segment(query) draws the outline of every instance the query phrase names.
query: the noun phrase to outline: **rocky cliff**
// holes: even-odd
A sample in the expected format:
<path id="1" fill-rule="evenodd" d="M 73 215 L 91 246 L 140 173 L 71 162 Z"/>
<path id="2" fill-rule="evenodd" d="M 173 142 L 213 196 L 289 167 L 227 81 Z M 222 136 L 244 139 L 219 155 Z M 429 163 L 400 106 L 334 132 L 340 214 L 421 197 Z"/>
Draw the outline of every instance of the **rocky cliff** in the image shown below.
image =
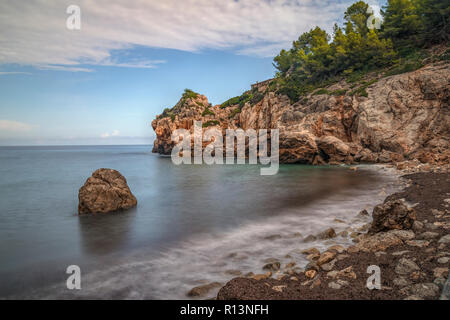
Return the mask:
<path id="1" fill-rule="evenodd" d="M 388 77 L 374 76 L 357 84 L 342 82 L 312 93 L 294 104 L 288 98 L 269 90 L 268 85 L 264 84 L 253 89 L 258 91 L 261 98 L 243 105 L 211 106 L 204 95 L 185 96 L 171 110 L 167 109 L 151 123 L 157 137 L 154 144 L 153 152 L 169 155 L 174 144 L 169 137 L 174 129 L 183 128 L 193 131 L 193 121 L 198 120 L 202 121 L 204 129 L 215 126 L 223 130 L 227 128 L 258 129 L 280 129 L 280 163 L 322 164 L 329 163 L 378 163 L 401 162 L 407 160 L 417 160 L 423 163 L 448 163 L 450 154 L 449 142 L 450 136 L 450 114 L 449 110 L 450 92 L 450 63 L 440 63 L 428 65 L 416 71 Z"/>

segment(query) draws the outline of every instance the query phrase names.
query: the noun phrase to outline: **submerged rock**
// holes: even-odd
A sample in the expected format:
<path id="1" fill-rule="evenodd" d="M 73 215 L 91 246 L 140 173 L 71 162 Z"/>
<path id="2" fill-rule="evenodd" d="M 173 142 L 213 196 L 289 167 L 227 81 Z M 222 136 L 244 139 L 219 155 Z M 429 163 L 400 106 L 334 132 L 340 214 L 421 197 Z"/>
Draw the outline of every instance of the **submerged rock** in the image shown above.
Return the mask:
<path id="1" fill-rule="evenodd" d="M 78 213 L 80 214 L 97 213 L 106 213 L 121 210 L 125 210 L 133 207 L 137 205 L 137 201 L 127 184 L 126 180 L 118 171 L 111 169 L 106 169 L 102 168 L 95 171 L 86 181 L 84 185 L 80 188 L 78 198 L 79 198 Z"/>
<path id="2" fill-rule="evenodd" d="M 187 296 L 192 297 L 196 297 L 203 296 L 209 292 L 211 290 L 222 286 L 222 284 L 218 282 L 214 282 L 204 285 L 195 287 L 190 290 L 187 294 Z"/>
<path id="3" fill-rule="evenodd" d="M 329 228 L 324 231 L 318 234 L 317 237 L 318 238 L 323 240 L 326 239 L 330 239 L 336 237 L 336 233 L 334 229 L 333 228 Z"/>
<path id="4" fill-rule="evenodd" d="M 276 261 L 277 262 L 273 262 L 267 263 L 267 264 L 263 266 L 263 270 L 276 271 L 278 271 L 279 270 L 281 265 L 280 262 Z"/>

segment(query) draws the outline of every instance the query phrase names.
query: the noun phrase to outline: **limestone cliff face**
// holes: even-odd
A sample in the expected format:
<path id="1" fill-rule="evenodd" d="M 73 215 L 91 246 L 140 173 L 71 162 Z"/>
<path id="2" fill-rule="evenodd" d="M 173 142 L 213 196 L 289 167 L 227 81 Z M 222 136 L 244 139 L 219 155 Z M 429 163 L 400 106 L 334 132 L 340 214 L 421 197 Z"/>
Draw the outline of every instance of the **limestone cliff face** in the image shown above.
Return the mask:
<path id="1" fill-rule="evenodd" d="M 180 100 L 169 115 L 160 115 L 151 123 L 157 135 L 153 151 L 162 154 L 170 154 L 173 144 L 170 138 L 172 131 L 178 128 L 193 130 L 193 121 L 198 120 L 223 130 L 227 128 L 258 129 L 280 129 L 280 162 L 313 164 L 332 163 L 385 163 L 416 159 L 424 163 L 448 163 L 450 154 L 449 142 L 450 136 L 450 63 L 430 65 L 416 71 L 379 79 L 366 88 L 367 97 L 347 94 L 340 95 L 312 94 L 298 102 L 292 104 L 288 97 L 265 91 L 265 87 L 260 88 L 264 92 L 264 98 L 253 105 L 247 103 L 237 112 L 238 105 L 222 108 L 218 106 L 208 106 L 207 97 L 200 95 L 194 98 Z M 342 92 L 349 89 L 349 84 L 339 83 L 328 88 L 330 92 Z"/>

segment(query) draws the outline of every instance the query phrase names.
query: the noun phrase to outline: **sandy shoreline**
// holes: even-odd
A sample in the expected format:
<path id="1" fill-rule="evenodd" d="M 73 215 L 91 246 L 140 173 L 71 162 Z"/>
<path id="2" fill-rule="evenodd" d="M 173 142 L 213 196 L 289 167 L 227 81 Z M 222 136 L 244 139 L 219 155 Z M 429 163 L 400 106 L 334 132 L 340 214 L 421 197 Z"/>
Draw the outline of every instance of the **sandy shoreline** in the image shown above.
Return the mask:
<path id="1" fill-rule="evenodd" d="M 398 166 L 398 173 L 405 182 L 405 188 L 386 197 L 385 202 L 399 200 L 415 210 L 416 220 L 410 230 L 384 231 L 369 235 L 365 233 L 353 236 L 354 245 L 346 248 L 341 246 L 332 246 L 318 255 L 316 250 L 312 249 L 306 252 L 311 263 L 302 271 L 297 270 L 284 274 L 277 270 L 282 270 L 287 268 L 275 263 L 271 271 L 266 274 L 252 275 L 232 279 L 219 291 L 217 299 L 439 299 L 447 280 L 450 257 L 449 241 L 450 227 L 450 184 L 448 168 L 405 163 Z M 371 265 L 379 266 L 381 273 L 381 290 L 368 290 L 366 283 L 369 275 L 366 268 Z M 270 272 L 278 272 L 276 278 L 269 276 Z M 317 261 L 321 259 L 326 262 L 318 266 Z"/>

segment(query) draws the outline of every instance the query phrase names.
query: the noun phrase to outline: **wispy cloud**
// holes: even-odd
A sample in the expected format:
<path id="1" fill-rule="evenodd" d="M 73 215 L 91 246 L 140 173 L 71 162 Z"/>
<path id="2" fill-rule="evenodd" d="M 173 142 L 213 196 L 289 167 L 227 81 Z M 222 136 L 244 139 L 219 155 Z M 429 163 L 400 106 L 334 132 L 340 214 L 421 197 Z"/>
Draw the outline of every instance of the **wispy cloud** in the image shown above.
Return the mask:
<path id="1" fill-rule="evenodd" d="M 0 71 L 0 75 L 18 75 L 20 74 L 25 75 L 29 75 L 32 73 L 26 72 L 18 72 L 14 71 L 10 72 L 6 72 Z"/>
<path id="2" fill-rule="evenodd" d="M 35 126 L 27 123 L 9 120 L 0 120 L 0 131 L 15 132 L 27 132 L 32 130 Z"/>
<path id="3" fill-rule="evenodd" d="M 265 56 L 272 56 L 309 28 L 318 25 L 329 29 L 353 0 L 332 1 L 328 0 L 243 0 L 239 1 L 229 0 L 125 0 L 121 1 L 99 0 L 81 0 L 77 2 L 81 9 L 82 30 L 67 30 L 65 23 L 67 18 L 66 9 L 74 1 L 70 0 L 58 1 L 26 1 L 2 0 L 0 6 L 0 64 L 9 64 L 13 63 L 36 66 L 42 69 L 70 71 L 91 71 L 90 66 L 108 66 L 134 68 L 154 68 L 165 61 L 146 58 L 140 61 L 115 61 L 113 54 L 116 50 L 128 50 L 136 46 L 174 49 L 195 52 L 206 48 L 234 50 L 238 54 Z"/>

